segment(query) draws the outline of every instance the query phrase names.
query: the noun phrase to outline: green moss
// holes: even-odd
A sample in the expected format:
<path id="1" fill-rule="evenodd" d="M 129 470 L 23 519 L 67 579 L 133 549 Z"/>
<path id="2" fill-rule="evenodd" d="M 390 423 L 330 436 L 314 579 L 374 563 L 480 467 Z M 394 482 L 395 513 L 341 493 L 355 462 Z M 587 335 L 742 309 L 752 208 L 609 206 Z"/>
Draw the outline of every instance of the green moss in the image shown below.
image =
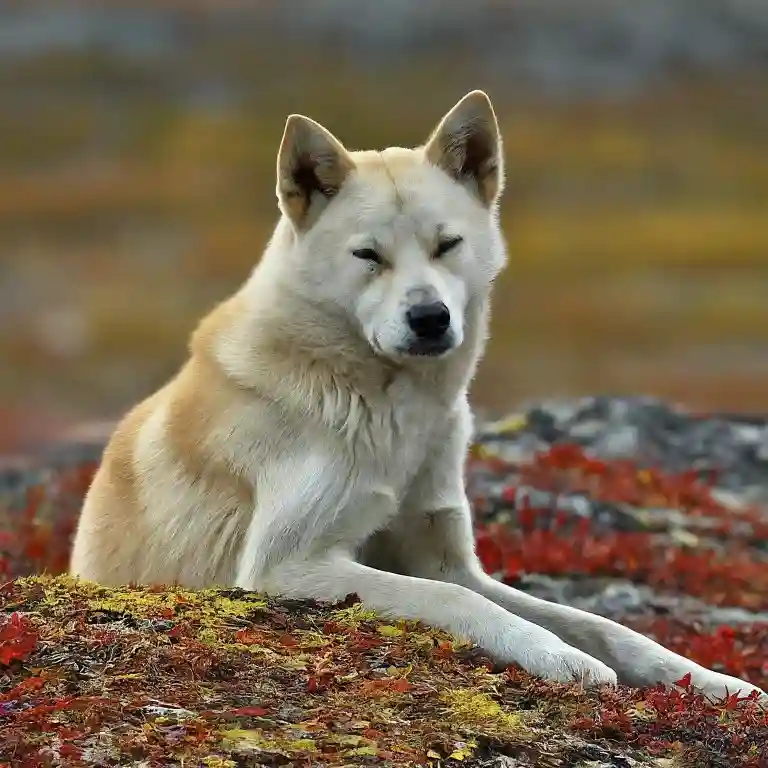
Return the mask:
<path id="1" fill-rule="evenodd" d="M 314 740 L 305 738 L 293 739 L 282 737 L 272 732 L 268 732 L 262 729 L 228 729 L 220 733 L 227 747 L 237 752 L 264 752 L 281 754 L 289 757 L 316 752 L 317 748 Z"/>
<path id="2" fill-rule="evenodd" d="M 201 763 L 208 768 L 236 768 L 237 764 L 235 761 L 215 756 L 209 756 L 202 758 Z"/>
<path id="3" fill-rule="evenodd" d="M 362 622 L 373 621 L 379 618 L 375 611 L 365 608 L 362 603 L 357 603 L 349 607 L 331 612 L 331 620 L 339 625 L 357 628 Z"/>
<path id="4" fill-rule="evenodd" d="M 210 628 L 202 628 L 197 634 L 197 640 L 206 645 L 215 646 L 219 644 L 219 636 L 216 631 Z"/>
<path id="5" fill-rule="evenodd" d="M 364 747 L 355 748 L 344 752 L 345 757 L 362 756 L 376 756 L 378 752 L 377 748 L 374 746 L 362 746 Z"/>
<path id="6" fill-rule="evenodd" d="M 90 610 L 110 611 L 128 614 L 136 618 L 147 618 L 156 617 L 163 612 L 170 611 L 189 620 L 199 621 L 206 626 L 223 626 L 231 618 L 247 619 L 255 612 L 266 608 L 266 602 L 258 596 L 241 599 L 233 599 L 223 596 L 216 590 L 191 591 L 180 589 L 157 592 L 141 589 L 116 588 L 99 590 L 98 596 L 90 597 L 87 604 Z"/>
<path id="7" fill-rule="evenodd" d="M 387 625 L 382 625 L 377 628 L 377 632 L 383 636 L 393 638 L 402 636 L 404 634 L 403 630 L 395 626 Z"/>
<path id="8" fill-rule="evenodd" d="M 505 712 L 499 703 L 493 699 L 488 693 L 474 689 L 445 690 L 440 697 L 448 706 L 450 713 L 458 724 L 474 727 L 492 727 L 500 730 L 520 733 L 526 730 L 518 714 Z"/>

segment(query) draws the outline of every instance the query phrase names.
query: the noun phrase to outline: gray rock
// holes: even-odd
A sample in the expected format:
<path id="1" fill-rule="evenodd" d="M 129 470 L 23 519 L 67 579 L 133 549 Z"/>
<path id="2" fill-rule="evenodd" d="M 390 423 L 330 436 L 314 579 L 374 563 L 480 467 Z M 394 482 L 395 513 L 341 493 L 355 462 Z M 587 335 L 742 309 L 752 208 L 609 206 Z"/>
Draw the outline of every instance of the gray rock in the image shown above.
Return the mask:
<path id="1" fill-rule="evenodd" d="M 600 457 L 608 459 L 622 459 L 631 458 L 637 455 L 640 444 L 640 434 L 638 428 L 633 425 L 616 426 L 604 433 L 590 445 L 590 451 Z"/>

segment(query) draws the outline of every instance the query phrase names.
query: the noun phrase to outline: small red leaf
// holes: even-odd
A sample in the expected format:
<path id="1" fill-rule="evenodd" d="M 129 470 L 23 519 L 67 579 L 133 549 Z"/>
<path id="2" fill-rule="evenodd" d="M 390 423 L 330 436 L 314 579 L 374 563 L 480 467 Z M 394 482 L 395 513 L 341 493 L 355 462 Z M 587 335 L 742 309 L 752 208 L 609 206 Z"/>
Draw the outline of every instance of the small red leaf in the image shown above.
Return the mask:
<path id="1" fill-rule="evenodd" d="M 241 716 L 263 716 L 269 713 L 268 709 L 261 707 L 243 707 L 231 710 L 230 709 L 230 714 Z"/>
<path id="2" fill-rule="evenodd" d="M 398 692 L 405 693 L 411 691 L 414 687 L 407 679 L 403 678 L 398 679 L 393 681 L 390 686 L 391 689 Z"/>

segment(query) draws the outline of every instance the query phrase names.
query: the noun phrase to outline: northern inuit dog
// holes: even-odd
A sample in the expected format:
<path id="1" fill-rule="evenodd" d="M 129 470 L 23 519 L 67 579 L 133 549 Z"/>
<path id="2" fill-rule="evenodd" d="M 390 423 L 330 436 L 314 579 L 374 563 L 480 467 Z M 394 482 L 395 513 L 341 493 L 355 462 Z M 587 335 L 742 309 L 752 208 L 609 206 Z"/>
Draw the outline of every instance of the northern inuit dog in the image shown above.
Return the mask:
<path id="1" fill-rule="evenodd" d="M 528 596 L 485 575 L 475 555 L 470 510 L 463 484 L 463 466 L 473 426 L 466 393 L 486 341 L 491 284 L 506 262 L 506 249 L 496 215 L 503 184 L 502 151 L 497 120 L 487 95 L 473 90 L 448 112 L 422 147 L 353 152 L 309 117 L 289 116 L 277 158 L 277 195 L 282 215 L 258 265 L 241 289 L 206 316 L 191 338 L 189 359 L 171 381 L 127 414 L 112 437 L 82 510 L 71 563 L 71 573 L 103 584 L 178 583 L 191 587 L 234 586 L 276 594 L 334 601 L 356 592 L 365 604 L 385 616 L 418 619 L 478 643 L 500 663 L 517 663 L 531 672 L 555 680 L 579 679 L 587 683 L 671 684 L 690 672 L 694 683 L 710 695 L 753 691 L 753 685 L 706 669 L 603 617 Z"/>

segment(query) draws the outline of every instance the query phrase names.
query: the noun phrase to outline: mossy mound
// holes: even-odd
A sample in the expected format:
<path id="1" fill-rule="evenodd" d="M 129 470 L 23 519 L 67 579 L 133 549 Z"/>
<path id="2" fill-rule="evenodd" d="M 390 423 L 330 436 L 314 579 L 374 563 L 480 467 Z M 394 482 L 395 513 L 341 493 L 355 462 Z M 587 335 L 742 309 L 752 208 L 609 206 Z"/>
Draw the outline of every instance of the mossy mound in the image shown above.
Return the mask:
<path id="1" fill-rule="evenodd" d="M 353 596 L 340 605 L 278 600 L 237 590 L 192 591 L 155 587 L 112 590 L 62 576 L 21 578 L 0 587 L 0 766 L 207 766 L 213 768 L 258 765 L 324 765 L 609 766 L 767 766 L 768 716 L 752 702 L 711 705 L 692 692 L 630 689 L 584 691 L 578 686 L 548 684 L 513 668 L 496 674 L 479 651 L 414 622 L 386 623 L 363 609 Z"/>

